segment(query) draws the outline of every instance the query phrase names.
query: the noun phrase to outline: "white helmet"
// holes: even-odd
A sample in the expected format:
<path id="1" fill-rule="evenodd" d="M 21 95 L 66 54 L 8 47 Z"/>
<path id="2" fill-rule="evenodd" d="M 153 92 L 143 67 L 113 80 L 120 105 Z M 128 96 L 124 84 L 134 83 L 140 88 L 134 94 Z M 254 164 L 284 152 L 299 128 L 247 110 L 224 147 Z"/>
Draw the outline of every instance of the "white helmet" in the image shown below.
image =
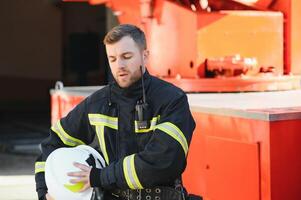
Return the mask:
<path id="1" fill-rule="evenodd" d="M 73 178 L 67 175 L 68 172 L 72 172 L 81 171 L 72 164 L 76 162 L 87 165 L 91 165 L 95 164 L 95 167 L 99 168 L 103 168 L 105 166 L 105 162 L 103 158 L 96 150 L 89 146 L 85 145 L 80 145 L 80 146 L 68 148 L 61 148 L 57 149 L 50 154 L 47 159 L 45 165 L 45 178 L 46 184 L 48 188 L 48 193 L 56 200 L 90 200 L 92 195 L 93 190 L 91 187 L 83 192 L 77 192 L 83 187 L 83 183 L 72 184 L 68 181 Z M 91 162 L 94 164 L 91 164 L 90 160 L 94 160 Z"/>

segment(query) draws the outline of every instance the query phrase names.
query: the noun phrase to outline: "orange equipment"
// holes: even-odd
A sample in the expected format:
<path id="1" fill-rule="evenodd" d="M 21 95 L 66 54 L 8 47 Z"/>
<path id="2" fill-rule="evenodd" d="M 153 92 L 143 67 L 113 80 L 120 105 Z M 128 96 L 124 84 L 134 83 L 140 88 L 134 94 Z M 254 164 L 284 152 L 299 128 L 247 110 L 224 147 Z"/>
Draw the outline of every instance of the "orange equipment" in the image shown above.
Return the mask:
<path id="1" fill-rule="evenodd" d="M 300 88 L 300 84 L 301 60 L 297 55 L 301 53 L 301 44 L 291 42 L 301 33 L 301 26 L 297 23 L 298 19 L 297 11 L 301 8 L 301 3 L 296 0 L 223 0 L 219 1 L 209 0 L 119 0 L 85 0 L 91 4 L 99 4 L 104 3 L 113 10 L 120 23 L 132 23 L 144 29 L 146 33 L 150 52 L 150 59 L 148 68 L 150 73 L 171 82 L 189 92 L 212 92 L 289 90 Z M 262 69 L 255 73 L 250 73 L 240 77 L 236 75 L 222 79 L 213 79 L 206 71 L 205 61 L 215 59 L 225 60 L 229 56 L 235 56 L 236 54 L 244 58 L 255 58 L 258 62 L 258 67 Z M 274 86 L 277 81 L 277 87 Z"/>
<path id="2" fill-rule="evenodd" d="M 223 109 L 215 108 L 200 108 L 194 107 L 192 110 L 198 125 L 193 138 L 188 159 L 188 165 L 184 175 L 184 183 L 190 192 L 201 194 L 208 200 L 277 200 L 285 199 L 290 200 L 297 200 L 301 198 L 300 184 L 301 182 L 301 156 L 300 158 L 301 149 L 298 143 L 301 139 L 300 129 L 301 121 L 301 107 L 261 109 L 239 109 L 227 108 Z M 270 95 L 262 93 L 256 100 L 262 100 Z M 290 93 L 284 93 L 292 98 L 295 94 Z M 244 96 L 251 98 L 252 94 Z M 236 97 L 240 94 L 232 94 Z M 301 99 L 299 95 L 298 100 Z"/>
<path id="3" fill-rule="evenodd" d="M 301 32 L 300 14 L 301 8 L 301 0 L 109 0 L 64 0 L 87 2 L 94 4 L 104 3 L 113 10 L 120 23 L 132 23 L 142 28 L 146 33 L 151 55 L 148 68 L 151 73 L 177 85 L 188 92 L 219 92 L 210 94 L 202 93 L 188 95 L 190 106 L 197 123 L 196 129 L 188 156 L 188 164 L 184 174 L 184 183 L 189 192 L 202 195 L 205 200 L 301 200 L 301 150 L 300 146 L 301 136 L 300 132 L 301 122 L 301 90 L 293 90 L 300 88 L 301 61 L 301 43 L 299 39 Z M 62 117 L 72 108 L 97 88 L 63 88 L 52 91 L 52 122 Z M 258 91 L 253 93 L 239 93 L 247 91 Z"/>
<path id="4" fill-rule="evenodd" d="M 230 77 L 244 75 L 250 74 L 250 75 L 259 73 L 260 71 L 259 66 L 258 68 L 258 63 L 257 59 L 253 58 L 242 58 L 241 56 L 237 55 L 235 56 L 230 56 L 222 58 L 206 59 L 205 62 L 205 68 L 206 72 L 204 73 L 210 73 L 211 76 L 216 77 Z"/>

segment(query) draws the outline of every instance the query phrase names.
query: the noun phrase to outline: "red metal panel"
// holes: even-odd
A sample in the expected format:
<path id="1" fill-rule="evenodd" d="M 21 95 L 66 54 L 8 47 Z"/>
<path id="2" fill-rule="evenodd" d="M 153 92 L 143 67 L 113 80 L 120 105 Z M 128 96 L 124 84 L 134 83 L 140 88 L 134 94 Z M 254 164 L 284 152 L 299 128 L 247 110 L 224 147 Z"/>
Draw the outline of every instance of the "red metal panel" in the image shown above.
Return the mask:
<path id="1" fill-rule="evenodd" d="M 197 14 L 190 10 L 168 1 L 164 1 L 160 21 L 152 20 L 149 28 L 150 32 L 148 40 L 150 55 L 148 68 L 150 73 L 156 76 L 170 76 L 174 77 L 179 74 L 183 77 L 191 77 L 195 78 L 198 64 L 196 63 L 197 49 L 196 42 Z"/>
<path id="2" fill-rule="evenodd" d="M 218 194 L 219 188 L 210 188 L 207 182 L 210 177 L 205 170 L 206 166 L 206 161 L 209 155 L 208 149 L 212 148 L 205 137 L 214 137 L 227 139 L 231 141 L 236 141 L 242 143 L 253 144 L 255 145 L 260 144 L 259 149 L 259 163 L 260 182 L 259 180 L 260 190 L 257 196 L 261 196 L 261 200 L 270 200 L 271 193 L 270 170 L 270 136 L 269 134 L 270 130 L 268 121 L 255 120 L 233 117 L 223 116 L 198 112 L 193 112 L 194 119 L 196 120 L 197 127 L 195 131 L 188 158 L 188 165 L 184 175 L 184 182 L 190 192 L 190 187 L 192 188 L 192 192 L 203 195 L 209 195 L 207 191 L 210 191 L 213 196 L 219 195 L 212 192 L 215 189 Z M 233 200 L 230 198 L 222 198 L 225 200 Z M 212 196 L 205 196 L 210 200 Z M 252 152 L 251 147 L 248 153 Z M 246 146 L 246 151 L 248 151 L 248 146 Z M 210 187 L 214 187 L 211 183 Z M 223 187 L 219 189 L 223 191 Z M 220 159 L 217 156 L 216 159 Z"/>
<path id="3" fill-rule="evenodd" d="M 284 57 L 285 65 L 284 69 L 286 74 L 292 73 L 297 74 L 301 74 L 301 56 L 300 58 L 301 50 L 301 44 L 299 38 L 300 38 L 301 30 L 300 16 L 301 2 L 300 0 L 277 0 L 270 9 L 280 11 L 284 13 L 285 20 L 284 27 L 284 37 L 285 41 L 284 46 Z"/>
<path id="4" fill-rule="evenodd" d="M 195 194 L 204 195 L 206 190 L 205 178 L 206 166 L 205 158 L 206 154 L 206 141 L 204 135 L 203 126 L 199 123 L 197 123 L 196 126 L 190 146 L 187 161 L 187 166 L 183 175 L 183 181 L 185 186 L 189 193 Z M 194 119 L 195 117 L 195 112 L 194 114 Z"/>
<path id="5" fill-rule="evenodd" d="M 60 105 L 59 98 L 60 97 L 56 94 L 51 94 L 51 96 L 49 97 L 51 97 L 50 101 L 51 105 L 51 124 L 53 124 L 61 117 L 59 105 Z"/>
<path id="6" fill-rule="evenodd" d="M 232 140 L 215 137 L 207 137 L 206 140 L 207 147 L 206 152 L 206 171 L 205 175 L 206 179 L 206 190 L 205 197 L 218 200 L 224 199 L 233 200 L 259 200 L 259 169 L 258 160 L 259 162 L 258 144 L 245 143 Z"/>
<path id="7" fill-rule="evenodd" d="M 204 63 L 206 58 L 216 58 L 235 55 L 238 54 L 244 57 L 255 57 L 258 61 L 258 66 L 273 66 L 279 74 L 283 74 L 283 18 L 282 13 L 278 12 L 246 11 L 221 11 L 223 12 L 201 13 L 198 16 L 198 21 L 199 28 L 197 32 L 197 63 L 200 64 Z"/>
<path id="8" fill-rule="evenodd" d="M 222 199 L 226 200 L 241 199 L 249 199 L 245 195 L 249 193 L 252 197 L 250 199 L 273 200 L 287 199 L 292 200 L 297 200 L 301 199 L 301 192 L 300 188 L 301 180 L 301 150 L 300 146 L 301 136 L 300 132 L 301 120 L 292 120 L 270 121 L 259 120 L 208 114 L 200 112 L 193 113 L 197 126 L 190 149 L 188 157 L 188 165 L 184 174 L 184 183 L 189 192 L 203 195 L 207 199 Z M 258 109 L 249 111 L 251 112 L 285 113 L 285 109 Z M 259 177 L 258 184 L 259 188 L 256 191 L 256 177 Z M 245 167 L 251 167 L 248 171 Z M 288 113 L 292 110 L 286 109 Z M 251 182 L 244 182 L 249 179 Z M 292 109 L 295 113 L 296 108 Z M 250 187 L 246 186 L 251 183 Z M 247 178 L 249 174 L 251 177 Z"/>
<path id="9" fill-rule="evenodd" d="M 197 113 L 193 113 L 197 123 L 190 149 L 188 156 L 188 164 L 183 177 L 184 183 L 190 193 L 198 194 L 203 196 L 207 199 L 255 200 L 259 199 L 259 191 L 260 187 L 259 174 L 259 152 L 258 143 L 244 142 L 239 141 L 254 141 L 252 127 L 254 126 L 247 123 L 239 123 L 242 121 L 231 118 L 208 115 Z M 266 130 L 265 124 L 257 124 L 259 129 Z"/>
<path id="10" fill-rule="evenodd" d="M 291 68 L 290 72 L 294 74 L 301 74 L 301 44 L 300 40 L 301 30 L 301 23 L 300 18 L 301 12 L 301 1 L 299 0 L 292 0 L 291 7 L 291 30 L 290 34 L 291 40 L 291 60 L 290 62 Z"/>
<path id="11" fill-rule="evenodd" d="M 285 199 L 290 200 L 301 200 L 301 150 L 300 146 L 301 138 L 301 120 L 289 120 L 287 121 L 277 121 L 271 123 L 271 161 L 271 184 L 272 190 L 271 192 L 272 200 L 281 200 Z"/>
<path id="12" fill-rule="evenodd" d="M 141 27 L 141 23 L 140 6 L 140 1 L 138 0 L 128 0 L 124 1 L 116 0 L 110 0 L 109 4 L 108 5 L 113 11 L 117 11 L 120 13 L 116 13 L 119 21 L 121 24 L 124 23 L 131 23 Z"/>
<path id="13" fill-rule="evenodd" d="M 62 92 L 56 92 L 51 94 L 51 124 L 54 124 L 58 120 L 63 117 L 67 115 L 74 107 L 82 101 L 85 97 L 81 96 L 72 95 Z"/>

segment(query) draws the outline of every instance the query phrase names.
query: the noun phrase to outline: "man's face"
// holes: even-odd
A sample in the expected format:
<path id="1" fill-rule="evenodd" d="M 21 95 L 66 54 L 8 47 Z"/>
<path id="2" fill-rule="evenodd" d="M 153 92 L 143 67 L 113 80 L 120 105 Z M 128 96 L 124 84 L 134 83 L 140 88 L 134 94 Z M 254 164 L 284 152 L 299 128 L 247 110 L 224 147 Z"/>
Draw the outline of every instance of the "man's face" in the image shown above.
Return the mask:
<path id="1" fill-rule="evenodd" d="M 147 60 L 148 54 L 147 50 L 141 50 L 135 42 L 130 36 L 126 36 L 117 42 L 113 44 L 106 44 L 106 50 L 110 66 L 113 76 L 117 82 L 120 87 L 124 88 L 128 87 L 138 80 L 140 79 L 141 75 L 140 66 L 145 66 Z"/>

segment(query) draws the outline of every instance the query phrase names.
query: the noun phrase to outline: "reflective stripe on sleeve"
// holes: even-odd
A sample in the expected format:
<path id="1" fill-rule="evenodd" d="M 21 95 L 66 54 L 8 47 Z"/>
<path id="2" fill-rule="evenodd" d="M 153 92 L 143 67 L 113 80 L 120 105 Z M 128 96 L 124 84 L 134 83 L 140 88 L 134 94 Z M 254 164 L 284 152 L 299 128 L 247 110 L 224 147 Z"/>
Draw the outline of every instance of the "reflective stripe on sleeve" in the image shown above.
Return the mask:
<path id="1" fill-rule="evenodd" d="M 129 188 L 134 189 L 143 189 L 143 187 L 140 182 L 137 175 L 134 162 L 135 154 L 132 154 L 132 155 L 125 157 L 123 161 L 123 169 L 125 178 L 127 183 L 129 187 Z"/>
<path id="2" fill-rule="evenodd" d="M 116 130 L 118 129 L 118 118 L 116 117 L 107 116 L 102 114 L 88 114 L 89 120 L 91 125 L 97 125 L 95 126 L 99 125 L 106 126 Z"/>
<path id="3" fill-rule="evenodd" d="M 66 132 L 61 125 L 60 121 L 59 121 L 51 127 L 51 130 L 55 132 L 59 137 L 65 145 L 72 146 L 76 146 L 80 145 L 85 144 L 84 142 L 79 139 L 75 138 L 71 136 L 67 133 Z"/>
<path id="4" fill-rule="evenodd" d="M 160 124 L 159 124 L 154 128 L 157 129 L 158 129 L 166 133 L 179 142 L 183 149 L 185 154 L 185 156 L 187 156 L 188 148 L 188 144 L 186 138 L 182 132 L 177 126 L 170 122 L 165 122 Z"/>
<path id="5" fill-rule="evenodd" d="M 36 162 L 35 165 L 35 174 L 42 172 L 46 171 L 45 170 L 45 162 Z"/>
<path id="6" fill-rule="evenodd" d="M 99 142 L 101 150 L 104 156 L 106 163 L 109 164 L 109 158 L 107 153 L 105 140 L 104 135 L 104 126 L 96 126 L 96 133 L 98 137 Z"/>

